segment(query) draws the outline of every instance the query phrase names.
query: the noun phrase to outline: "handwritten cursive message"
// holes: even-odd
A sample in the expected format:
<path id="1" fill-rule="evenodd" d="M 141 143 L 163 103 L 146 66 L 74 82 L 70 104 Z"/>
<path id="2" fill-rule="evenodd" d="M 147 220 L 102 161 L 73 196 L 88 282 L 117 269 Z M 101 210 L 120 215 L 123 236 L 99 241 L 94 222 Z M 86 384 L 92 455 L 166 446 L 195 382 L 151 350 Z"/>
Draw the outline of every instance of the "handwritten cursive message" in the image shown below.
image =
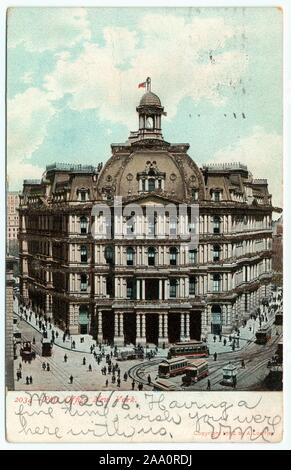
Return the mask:
<path id="1" fill-rule="evenodd" d="M 173 442 L 264 442 L 268 443 L 279 442 L 282 437 L 282 392 L 212 392 L 208 393 L 198 392 L 87 392 L 83 393 L 51 392 L 30 392 L 9 392 L 6 399 L 7 413 L 7 440 L 11 442 Z"/>

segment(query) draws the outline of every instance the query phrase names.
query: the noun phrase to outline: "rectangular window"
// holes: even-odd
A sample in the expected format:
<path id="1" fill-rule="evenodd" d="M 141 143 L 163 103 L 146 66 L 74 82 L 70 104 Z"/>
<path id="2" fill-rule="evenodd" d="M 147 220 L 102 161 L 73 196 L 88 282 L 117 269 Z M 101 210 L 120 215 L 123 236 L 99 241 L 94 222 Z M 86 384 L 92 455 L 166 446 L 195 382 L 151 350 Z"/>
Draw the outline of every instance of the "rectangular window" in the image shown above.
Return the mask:
<path id="1" fill-rule="evenodd" d="M 214 277 L 213 280 L 213 292 L 220 292 L 220 279 L 216 277 Z"/>
<path id="2" fill-rule="evenodd" d="M 195 250 L 189 250 L 189 263 L 194 264 L 197 262 L 197 250 L 193 249 Z"/>
<path id="3" fill-rule="evenodd" d="M 176 235 L 177 233 L 177 219 L 175 218 L 170 218 L 170 222 L 169 226 L 170 230 L 170 235 Z"/>
<path id="4" fill-rule="evenodd" d="M 175 280 L 171 280 L 170 283 L 170 290 L 169 295 L 170 293 L 170 298 L 176 298 L 177 296 L 177 281 Z"/>
<path id="5" fill-rule="evenodd" d="M 87 247 L 85 246 L 81 246 L 81 261 L 82 263 L 86 263 L 88 259 L 87 251 Z"/>
<path id="6" fill-rule="evenodd" d="M 83 291 L 87 291 L 88 284 L 87 279 L 87 275 L 81 275 L 80 290 Z"/>
<path id="7" fill-rule="evenodd" d="M 128 281 L 127 284 L 127 297 L 128 299 L 132 299 L 134 298 L 134 294 L 133 285 L 132 281 Z"/>
<path id="8" fill-rule="evenodd" d="M 196 281 L 195 277 L 190 277 L 189 280 L 189 295 L 195 295 L 196 293 Z"/>

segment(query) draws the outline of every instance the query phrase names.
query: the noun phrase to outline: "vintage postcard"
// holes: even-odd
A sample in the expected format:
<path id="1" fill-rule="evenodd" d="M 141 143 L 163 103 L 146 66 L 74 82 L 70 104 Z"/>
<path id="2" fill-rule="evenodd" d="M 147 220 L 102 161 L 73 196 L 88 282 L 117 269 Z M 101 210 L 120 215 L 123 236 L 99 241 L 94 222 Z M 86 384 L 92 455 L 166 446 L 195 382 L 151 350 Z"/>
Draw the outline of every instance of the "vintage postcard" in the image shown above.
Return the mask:
<path id="1" fill-rule="evenodd" d="M 283 432 L 283 260 L 282 147 L 282 33 L 283 13 L 281 8 L 138 8 L 16 7 L 7 9 L 7 161 L 6 362 L 6 425 L 8 442 L 281 442 Z"/>

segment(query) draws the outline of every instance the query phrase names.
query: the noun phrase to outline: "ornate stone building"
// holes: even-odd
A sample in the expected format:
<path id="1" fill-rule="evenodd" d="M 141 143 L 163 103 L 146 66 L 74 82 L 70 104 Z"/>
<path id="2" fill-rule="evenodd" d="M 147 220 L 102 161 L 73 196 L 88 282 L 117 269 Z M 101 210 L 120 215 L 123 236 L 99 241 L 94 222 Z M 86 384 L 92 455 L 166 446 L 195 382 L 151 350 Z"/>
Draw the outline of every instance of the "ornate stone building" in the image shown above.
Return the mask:
<path id="1" fill-rule="evenodd" d="M 148 90 L 142 97 L 138 106 L 139 130 L 131 133 L 126 143 L 112 144 L 112 156 L 103 166 L 93 167 L 80 165 L 58 164 L 48 166 L 41 181 L 25 181 L 20 206 L 21 293 L 23 301 L 31 304 L 73 335 L 90 333 L 100 341 L 108 341 L 117 344 L 168 344 L 179 340 L 198 339 L 210 333 L 228 333 L 250 315 L 262 298 L 270 295 L 272 244 L 272 205 L 266 180 L 255 179 L 243 164 L 210 165 L 199 168 L 188 154 L 188 143 L 172 144 L 163 139 L 161 124 L 164 109 L 158 96 Z M 126 212 L 113 217 L 114 196 L 121 196 Z M 191 204 L 199 204 L 199 216 L 194 225 L 188 217 Z M 200 236 L 196 248 L 189 245 L 191 230 Z M 179 213 L 181 203 L 187 206 L 186 214 Z M 131 209 L 137 203 L 142 212 L 138 214 Z M 173 216 L 167 208 L 177 207 L 177 215 Z M 154 217 L 147 216 L 150 206 Z"/>

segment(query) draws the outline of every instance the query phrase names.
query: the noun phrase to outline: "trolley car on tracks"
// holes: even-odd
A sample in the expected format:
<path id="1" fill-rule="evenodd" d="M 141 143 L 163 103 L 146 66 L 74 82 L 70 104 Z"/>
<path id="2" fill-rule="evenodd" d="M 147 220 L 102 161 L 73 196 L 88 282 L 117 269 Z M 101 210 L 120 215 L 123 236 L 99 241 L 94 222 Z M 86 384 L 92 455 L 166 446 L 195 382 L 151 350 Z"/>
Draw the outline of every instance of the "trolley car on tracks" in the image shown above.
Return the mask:
<path id="1" fill-rule="evenodd" d="M 182 342 L 178 342 L 169 348 L 169 352 L 168 357 L 170 359 L 174 357 L 178 357 L 180 356 L 197 358 L 204 357 L 209 357 L 209 351 L 206 343 L 202 341 L 192 340 L 193 341 Z"/>

